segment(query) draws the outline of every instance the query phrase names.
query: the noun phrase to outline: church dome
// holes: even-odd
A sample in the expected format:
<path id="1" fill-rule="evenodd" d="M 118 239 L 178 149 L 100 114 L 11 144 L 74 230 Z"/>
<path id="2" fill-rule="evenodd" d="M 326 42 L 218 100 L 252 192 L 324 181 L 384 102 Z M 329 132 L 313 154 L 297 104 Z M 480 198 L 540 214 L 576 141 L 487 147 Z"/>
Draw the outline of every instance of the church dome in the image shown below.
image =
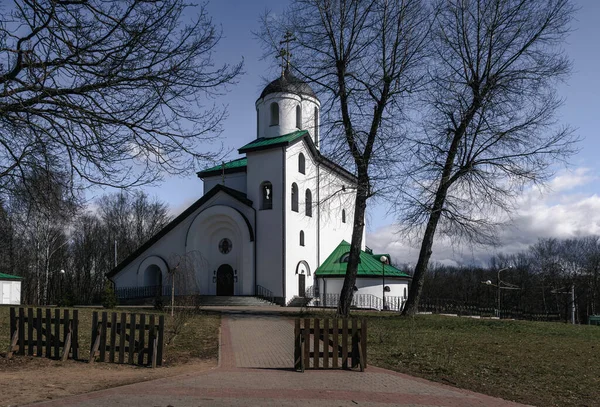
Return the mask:
<path id="1" fill-rule="evenodd" d="M 312 88 L 305 82 L 295 76 L 286 68 L 282 76 L 268 84 L 261 93 L 260 98 L 261 99 L 270 94 L 275 93 L 289 93 L 308 96 L 317 99 L 317 97 Z"/>

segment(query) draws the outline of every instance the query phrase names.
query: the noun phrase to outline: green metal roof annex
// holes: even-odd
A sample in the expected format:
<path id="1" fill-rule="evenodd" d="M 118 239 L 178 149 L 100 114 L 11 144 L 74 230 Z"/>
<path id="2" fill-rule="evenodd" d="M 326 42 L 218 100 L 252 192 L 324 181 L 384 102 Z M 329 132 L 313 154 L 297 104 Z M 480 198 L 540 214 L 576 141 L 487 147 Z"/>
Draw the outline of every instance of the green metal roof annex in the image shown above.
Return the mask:
<path id="1" fill-rule="evenodd" d="M 268 138 L 259 138 L 245 145 L 238 150 L 239 154 L 251 151 L 260 150 L 266 148 L 270 148 L 279 145 L 286 145 L 308 134 L 308 130 L 297 130 L 297 131 L 276 137 Z"/>
<path id="2" fill-rule="evenodd" d="M 380 258 L 381 254 L 369 254 L 361 250 L 360 257 L 360 261 L 358 267 L 358 277 L 381 277 L 383 268 L 385 271 L 385 277 L 412 278 L 408 274 L 388 264 L 381 263 Z M 315 270 L 315 275 L 321 277 L 327 276 L 336 277 L 341 277 L 346 274 L 347 262 L 342 262 L 342 257 L 350 251 L 350 244 L 344 240 L 338 246 L 322 264 Z"/>
<path id="3" fill-rule="evenodd" d="M 23 277 L 12 275 L 7 274 L 3 273 L 0 273 L 0 280 L 21 280 L 22 278 Z"/>

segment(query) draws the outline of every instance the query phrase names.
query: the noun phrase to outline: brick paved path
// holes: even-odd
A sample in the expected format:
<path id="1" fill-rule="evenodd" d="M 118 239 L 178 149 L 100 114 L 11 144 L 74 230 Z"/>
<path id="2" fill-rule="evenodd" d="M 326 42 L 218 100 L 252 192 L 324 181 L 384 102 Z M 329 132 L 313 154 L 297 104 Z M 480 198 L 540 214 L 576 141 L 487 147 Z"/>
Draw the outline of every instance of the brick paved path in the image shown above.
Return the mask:
<path id="1" fill-rule="evenodd" d="M 121 405 L 129 407 L 156 406 L 164 407 L 211 406 L 370 406 L 426 406 L 431 407 L 520 406 L 514 403 L 369 366 L 366 372 L 317 370 L 300 373 L 293 371 L 293 325 L 281 316 L 232 314 L 223 315 L 219 367 L 211 371 L 155 380 L 86 394 L 40 404 L 46 406 L 102 406 Z"/>

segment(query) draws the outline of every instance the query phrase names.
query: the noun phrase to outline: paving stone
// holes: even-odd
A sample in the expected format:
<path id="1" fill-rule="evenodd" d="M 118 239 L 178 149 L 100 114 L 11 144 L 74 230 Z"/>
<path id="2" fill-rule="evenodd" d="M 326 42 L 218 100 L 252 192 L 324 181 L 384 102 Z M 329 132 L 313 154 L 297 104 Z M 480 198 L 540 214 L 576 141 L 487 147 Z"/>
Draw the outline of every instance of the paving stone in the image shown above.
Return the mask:
<path id="1" fill-rule="evenodd" d="M 498 407 L 521 406 L 519 404 L 401 374 L 370 366 L 365 372 L 334 370 L 311 370 L 301 373 L 293 371 L 293 324 L 290 319 L 278 315 L 243 313 L 223 314 L 222 320 L 219 368 L 214 370 L 139 383 L 39 404 L 46 406 L 81 406 L 94 407 L 114 405 L 132 407 L 153 406 L 162 407 L 233 406 L 324 406 L 364 406 L 381 407 L 385 406 L 418 407 Z"/>

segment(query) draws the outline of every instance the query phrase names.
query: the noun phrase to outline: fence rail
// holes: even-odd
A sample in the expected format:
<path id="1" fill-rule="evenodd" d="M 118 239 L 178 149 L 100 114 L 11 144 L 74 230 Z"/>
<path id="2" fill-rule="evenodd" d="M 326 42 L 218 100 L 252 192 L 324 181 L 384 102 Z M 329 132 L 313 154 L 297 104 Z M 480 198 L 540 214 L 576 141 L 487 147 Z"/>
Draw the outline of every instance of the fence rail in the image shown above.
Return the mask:
<path id="1" fill-rule="evenodd" d="M 418 309 L 419 312 L 442 313 L 450 313 L 460 315 L 475 315 L 485 317 L 492 317 L 496 316 L 502 318 L 541 321 L 560 321 L 560 314 L 556 313 L 549 313 L 532 310 L 518 309 L 520 308 L 503 309 L 499 310 L 492 306 L 484 306 L 456 300 L 442 299 L 431 299 L 427 298 L 420 301 Z"/>
<path id="2" fill-rule="evenodd" d="M 79 347 L 78 336 L 78 311 L 74 310 L 71 318 L 69 310 L 63 310 L 62 318 L 59 309 L 55 309 L 54 318 L 50 308 L 45 308 L 45 318 L 41 308 L 36 308 L 34 314 L 34 308 L 27 308 L 27 314 L 24 308 L 18 308 L 18 316 L 15 307 L 10 307 L 10 345 L 6 357 L 11 358 L 14 353 L 23 355 L 27 354 L 31 356 L 44 356 L 48 358 L 55 358 L 65 360 L 70 356 L 77 360 Z M 61 340 L 61 327 L 63 335 Z"/>
<path id="3" fill-rule="evenodd" d="M 354 368 L 359 367 L 362 372 L 367 366 L 367 326 L 366 319 L 324 319 L 322 326 L 319 318 L 313 319 L 295 319 L 295 342 L 294 353 L 295 369 L 301 371 L 310 368 L 316 369 L 341 368 L 346 369 L 350 366 Z"/>
<path id="4" fill-rule="evenodd" d="M 164 333 L 164 315 L 159 315 L 157 325 L 155 315 L 150 314 L 146 324 L 146 314 L 111 313 L 108 321 L 108 312 L 102 312 L 100 320 L 97 312 L 93 312 L 92 323 L 92 337 L 93 343 L 91 348 L 89 362 L 93 363 L 98 356 L 100 362 L 105 362 L 108 354 L 108 362 L 113 363 L 127 363 L 132 364 L 157 366 L 162 364 Z M 146 363 L 143 359 L 147 355 Z"/>

